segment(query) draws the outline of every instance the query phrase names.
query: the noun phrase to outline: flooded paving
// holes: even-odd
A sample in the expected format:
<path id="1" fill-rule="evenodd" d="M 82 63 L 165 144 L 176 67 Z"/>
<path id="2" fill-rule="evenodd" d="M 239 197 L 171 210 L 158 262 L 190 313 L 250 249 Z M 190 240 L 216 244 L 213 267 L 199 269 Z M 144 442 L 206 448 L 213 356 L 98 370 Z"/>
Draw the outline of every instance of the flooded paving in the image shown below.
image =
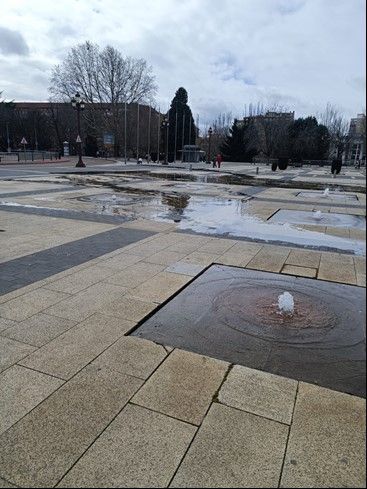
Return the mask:
<path id="1" fill-rule="evenodd" d="M 324 199 L 326 203 L 329 201 L 336 202 L 353 201 L 358 201 L 358 197 L 355 195 L 342 192 L 334 191 L 327 192 L 325 191 L 308 191 L 310 192 L 304 191 L 306 192 L 299 192 L 296 196 L 300 198 L 313 199 Z"/>
<path id="2" fill-rule="evenodd" d="M 355 395 L 365 396 L 365 314 L 364 289 L 357 287 L 257 271 L 219 265 L 213 265 L 136 329 L 132 334 L 162 344 L 185 349 L 230 362 L 309 382 Z M 277 306 L 278 296 L 286 291 L 291 291 L 294 298 L 294 314 L 288 317 L 280 313 Z"/>
<path id="3" fill-rule="evenodd" d="M 297 211 L 280 209 L 268 221 L 273 223 L 286 224 L 284 223 L 297 224 L 308 224 L 324 226 L 364 229 L 366 228 L 366 220 L 364 216 L 345 214 L 332 213 L 317 211 Z"/>

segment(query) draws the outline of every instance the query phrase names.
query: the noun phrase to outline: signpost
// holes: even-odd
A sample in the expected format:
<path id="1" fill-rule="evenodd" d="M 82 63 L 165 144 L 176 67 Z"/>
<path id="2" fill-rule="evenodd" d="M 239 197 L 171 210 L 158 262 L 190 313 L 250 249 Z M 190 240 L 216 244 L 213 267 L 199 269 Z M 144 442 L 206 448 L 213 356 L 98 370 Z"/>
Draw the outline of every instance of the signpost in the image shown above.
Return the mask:
<path id="1" fill-rule="evenodd" d="M 115 143 L 115 141 L 114 134 L 105 132 L 103 135 L 103 143 L 106 148 L 110 150 L 112 149 Z M 106 159 L 107 157 L 107 151 L 106 153 Z"/>
<path id="2" fill-rule="evenodd" d="M 21 141 L 21 145 L 23 145 L 24 157 L 26 163 L 26 145 L 28 144 L 24 136 Z"/>

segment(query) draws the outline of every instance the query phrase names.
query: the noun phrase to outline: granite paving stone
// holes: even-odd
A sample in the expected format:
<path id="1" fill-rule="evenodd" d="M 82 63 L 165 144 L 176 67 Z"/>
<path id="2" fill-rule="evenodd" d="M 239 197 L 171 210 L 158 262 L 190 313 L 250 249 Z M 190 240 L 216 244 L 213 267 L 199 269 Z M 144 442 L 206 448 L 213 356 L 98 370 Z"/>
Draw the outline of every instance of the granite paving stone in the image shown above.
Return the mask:
<path id="1" fill-rule="evenodd" d="M 182 261 L 178 261 L 178 262 L 172 264 L 163 271 L 167 272 L 186 275 L 194 277 L 203 271 L 205 267 L 201 265 L 192 264 L 183 262 Z"/>
<path id="2" fill-rule="evenodd" d="M 126 287 L 130 289 L 136 287 L 156 275 L 160 272 L 164 270 L 165 266 L 160 264 L 154 264 L 143 262 L 139 262 L 114 275 L 104 280 L 108 283 Z"/>
<path id="3" fill-rule="evenodd" d="M 281 487 L 365 487 L 365 476 L 366 472 L 365 457 L 365 400 L 357 397 L 301 382 L 299 388 L 281 482 Z"/>
<path id="4" fill-rule="evenodd" d="M 317 269 L 313 268 L 308 268 L 300 266 L 289 265 L 285 264 L 282 270 L 282 273 L 292 275 L 305 277 L 312 278 L 316 278 L 317 274 Z"/>
<path id="5" fill-rule="evenodd" d="M 143 379 L 147 379 L 151 374 L 165 358 L 168 353 L 162 346 L 150 341 L 133 337 L 123 336 L 94 360 L 93 364 L 97 366 L 107 366 L 112 370 L 116 370 L 121 373 L 134 376 Z"/>
<path id="6" fill-rule="evenodd" d="M 215 393 L 221 384 L 229 365 L 225 362 L 200 355 L 176 349 L 167 358 L 133 398 L 133 402 L 146 407 L 193 424 L 199 425 L 202 421 Z"/>
<path id="7" fill-rule="evenodd" d="M 115 417 L 141 385 L 142 381 L 136 378 L 90 365 L 54 393 L 17 423 L 0 436 L 0 476 L 13 483 L 25 487 L 53 487 L 72 466 Z"/>
<path id="8" fill-rule="evenodd" d="M 257 253 L 255 257 L 250 260 L 246 266 L 251 269 L 273 272 L 279 273 L 281 270 L 289 254 L 289 250 L 286 248 L 282 249 L 278 248 L 264 247 Z"/>
<path id="9" fill-rule="evenodd" d="M 164 250 L 154 254 L 146 258 L 145 257 L 145 262 L 152 263 L 154 263 L 167 266 L 179 261 L 180 260 L 186 255 L 178 253 L 172 251 L 168 251 Z"/>
<path id="10" fill-rule="evenodd" d="M 165 272 L 161 272 L 130 291 L 131 295 L 149 302 L 155 302 L 159 303 L 164 301 L 167 299 L 190 281 L 191 277 L 185 275 Z"/>
<path id="11" fill-rule="evenodd" d="M 39 313 L 21 322 L 16 323 L 1 333 L 2 335 L 12 339 L 38 347 L 40 347 L 54 339 L 56 337 L 68 330 L 77 324 L 76 322 L 65 319 L 52 316 L 43 313 Z"/>
<path id="12" fill-rule="evenodd" d="M 353 257 L 351 256 L 343 255 L 335 253 L 322 253 L 318 274 L 318 279 L 354 285 L 356 284 L 356 275 L 354 265 Z"/>
<path id="13" fill-rule="evenodd" d="M 115 272 L 119 270 L 123 270 L 132 265 L 142 260 L 143 258 L 139 256 L 123 252 L 123 250 L 119 249 L 119 253 L 112 257 L 105 259 L 101 259 L 100 263 L 103 267 L 110 268 L 115 271 Z"/>
<path id="14" fill-rule="evenodd" d="M 286 261 L 286 265 L 293 265 L 301 267 L 317 269 L 319 266 L 321 257 L 321 253 L 317 252 L 302 250 L 291 250 L 288 257 Z"/>
<path id="15" fill-rule="evenodd" d="M 4 330 L 5 330 L 13 326 L 17 325 L 17 322 L 9 319 L 1 318 L 0 316 L 0 333 Z"/>
<path id="16" fill-rule="evenodd" d="M 36 350 L 36 348 L 27 344 L 22 343 L 5 337 L 0 336 L 0 372 L 4 370 L 9 367 Z"/>
<path id="17" fill-rule="evenodd" d="M 47 314 L 75 321 L 82 321 L 103 307 L 107 306 L 116 300 L 122 298 L 127 291 L 128 288 L 102 282 L 89 287 L 71 297 L 67 300 L 64 300 L 44 311 Z"/>
<path id="18" fill-rule="evenodd" d="M 291 423 L 297 388 L 297 381 L 283 377 L 237 365 L 235 365 L 224 382 L 218 395 L 219 402 L 232 407 L 287 424 Z"/>
<path id="19" fill-rule="evenodd" d="M 89 363 L 125 333 L 133 327 L 134 323 L 117 318 L 96 313 L 79 324 L 75 327 L 61 335 L 20 362 L 21 365 L 67 380 Z"/>
<path id="20" fill-rule="evenodd" d="M 216 487 L 251 488 L 258 487 L 269 488 L 278 486 L 286 444 L 288 430 L 288 426 L 248 413 L 215 403 L 211 407 L 190 448 L 169 487 Z"/>
<path id="21" fill-rule="evenodd" d="M 0 374 L 0 434 L 6 430 L 30 411 L 64 383 L 63 381 L 39 372 L 34 371 L 17 365 L 14 365 Z"/>
<path id="22" fill-rule="evenodd" d="M 20 296 L 10 300 L 0 305 L 0 316 L 9 319 L 20 321 L 24 320 L 33 315 L 46 309 L 70 296 L 64 293 L 52 291 L 44 288 L 39 288 L 26 293 Z"/>
<path id="23" fill-rule="evenodd" d="M 135 405 L 128 404 L 101 436 L 63 479 L 57 487 L 167 487 L 192 439 L 197 429 L 183 422 L 146 409 Z"/>
<path id="24" fill-rule="evenodd" d="M 94 265 L 55 281 L 46 285 L 48 289 L 71 294 L 74 294 L 88 287 L 97 283 L 111 275 L 115 272 L 110 268 L 105 267 L 102 265 Z"/>
<path id="25" fill-rule="evenodd" d="M 149 313 L 157 307 L 157 304 L 150 302 L 146 302 L 126 294 L 120 299 L 112 303 L 105 307 L 101 308 L 98 312 L 108 316 L 112 316 L 121 318 L 127 320 L 137 322 L 141 320 Z"/>
<path id="26" fill-rule="evenodd" d="M 0 488 L 10 488 L 8 489 L 19 487 L 17 486 L 16 486 L 8 482 L 4 479 L 0 477 Z"/>
<path id="27" fill-rule="evenodd" d="M 188 263 L 200 265 L 207 266 L 218 261 L 220 258 L 220 254 L 208 253 L 204 253 L 197 251 L 195 251 L 184 258 L 182 261 Z"/>

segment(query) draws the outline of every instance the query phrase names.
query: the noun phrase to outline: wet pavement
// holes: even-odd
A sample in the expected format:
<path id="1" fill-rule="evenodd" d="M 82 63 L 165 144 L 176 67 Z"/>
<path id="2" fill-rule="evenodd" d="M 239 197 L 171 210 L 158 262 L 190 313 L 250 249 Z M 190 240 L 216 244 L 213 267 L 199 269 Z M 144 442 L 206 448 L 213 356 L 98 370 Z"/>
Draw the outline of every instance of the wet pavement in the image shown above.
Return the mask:
<path id="1" fill-rule="evenodd" d="M 365 396 L 365 336 L 364 331 L 365 319 L 364 290 L 356 287 L 256 271 L 246 270 L 239 268 L 213 265 L 144 322 L 134 331 L 133 335 L 167 345 L 184 349 L 226 361 L 312 383 L 358 396 Z M 278 295 L 289 290 L 295 299 L 295 316 L 289 318 L 279 314 L 276 306 Z"/>

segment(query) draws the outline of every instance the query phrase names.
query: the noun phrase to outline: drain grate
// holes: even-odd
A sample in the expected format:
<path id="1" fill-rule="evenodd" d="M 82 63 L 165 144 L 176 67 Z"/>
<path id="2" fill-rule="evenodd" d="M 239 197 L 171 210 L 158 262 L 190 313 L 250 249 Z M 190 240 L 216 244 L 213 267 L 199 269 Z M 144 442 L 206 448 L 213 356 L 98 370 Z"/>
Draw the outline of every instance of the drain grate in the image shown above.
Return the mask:
<path id="1" fill-rule="evenodd" d="M 230 362 L 313 383 L 359 396 L 365 396 L 365 290 L 359 287 L 219 265 L 213 265 L 135 329 L 132 335 L 152 340 L 159 343 L 192 351 Z M 294 296 L 296 311 L 293 318 L 288 319 L 278 314 L 276 303 L 278 295 L 289 290 Z"/>

